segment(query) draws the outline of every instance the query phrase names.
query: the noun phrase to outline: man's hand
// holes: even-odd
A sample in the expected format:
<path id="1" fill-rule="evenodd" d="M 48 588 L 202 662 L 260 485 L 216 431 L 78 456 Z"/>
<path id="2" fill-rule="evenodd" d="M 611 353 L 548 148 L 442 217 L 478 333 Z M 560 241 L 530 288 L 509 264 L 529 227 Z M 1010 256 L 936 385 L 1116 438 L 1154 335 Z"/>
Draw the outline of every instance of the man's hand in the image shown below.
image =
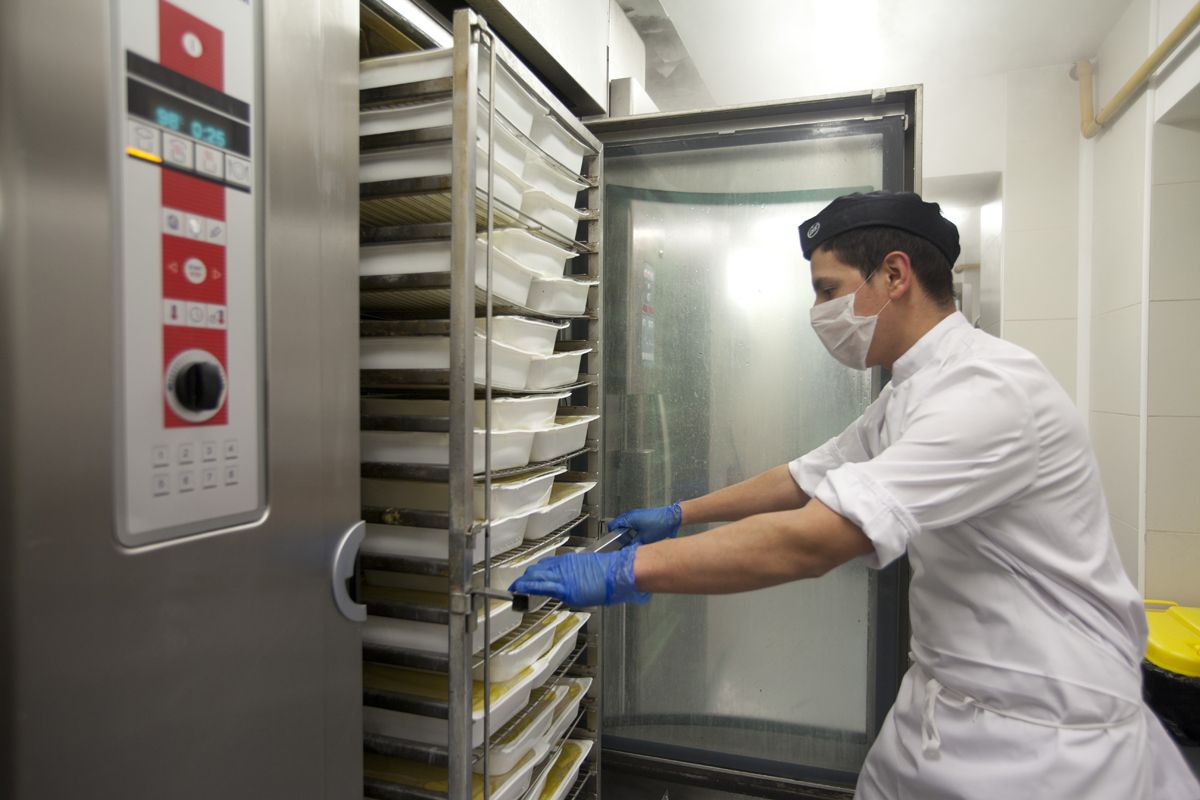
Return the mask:
<path id="1" fill-rule="evenodd" d="M 682 513 L 679 502 L 672 505 L 646 509 L 636 509 L 622 513 L 607 524 L 610 532 L 625 529 L 629 532 L 624 537 L 624 543 L 648 544 L 677 536 L 682 520 Z"/>
<path id="2" fill-rule="evenodd" d="M 633 566 L 638 545 L 634 544 L 615 552 L 605 553 L 572 553 L 545 559 L 533 565 L 508 588 L 510 592 L 553 597 L 572 607 L 585 607 L 623 603 L 646 603 L 651 595 L 636 591 Z"/>

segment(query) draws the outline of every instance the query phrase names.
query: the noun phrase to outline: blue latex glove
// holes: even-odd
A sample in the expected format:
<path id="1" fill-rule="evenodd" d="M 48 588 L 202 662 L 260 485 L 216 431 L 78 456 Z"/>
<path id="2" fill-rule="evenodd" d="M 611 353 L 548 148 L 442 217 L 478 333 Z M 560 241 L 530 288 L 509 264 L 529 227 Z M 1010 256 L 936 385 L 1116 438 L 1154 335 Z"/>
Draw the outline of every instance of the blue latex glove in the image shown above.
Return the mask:
<path id="1" fill-rule="evenodd" d="M 624 543 L 648 544 L 677 536 L 682 520 L 682 513 L 679 502 L 672 505 L 646 509 L 636 509 L 625 512 L 610 521 L 607 529 L 611 532 L 624 528 L 628 531 L 624 536 Z"/>
<path id="2" fill-rule="evenodd" d="M 585 607 L 626 603 L 646 603 L 651 594 L 638 592 L 635 587 L 633 566 L 638 544 L 608 553 L 573 553 L 547 558 L 533 565 L 509 587 L 510 592 L 553 597 L 572 607 Z"/>

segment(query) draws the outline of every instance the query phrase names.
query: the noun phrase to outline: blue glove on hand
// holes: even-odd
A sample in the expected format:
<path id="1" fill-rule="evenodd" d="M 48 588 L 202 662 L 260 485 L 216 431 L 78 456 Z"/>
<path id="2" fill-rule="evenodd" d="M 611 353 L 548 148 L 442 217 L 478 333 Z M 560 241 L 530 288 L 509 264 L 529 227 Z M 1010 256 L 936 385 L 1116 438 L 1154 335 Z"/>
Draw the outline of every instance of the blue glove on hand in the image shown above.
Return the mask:
<path id="1" fill-rule="evenodd" d="M 647 544 L 676 536 L 682 522 L 682 513 L 679 503 L 677 502 L 669 506 L 645 509 L 636 509 L 622 513 L 607 524 L 611 532 L 627 528 L 626 543 Z"/>
<path id="2" fill-rule="evenodd" d="M 635 587 L 633 567 L 637 544 L 615 552 L 605 553 L 586 552 L 566 554 L 545 559 L 533 565 L 509 587 L 509 592 L 553 597 L 572 607 L 585 607 L 623 603 L 646 603 L 651 594 L 638 592 Z"/>

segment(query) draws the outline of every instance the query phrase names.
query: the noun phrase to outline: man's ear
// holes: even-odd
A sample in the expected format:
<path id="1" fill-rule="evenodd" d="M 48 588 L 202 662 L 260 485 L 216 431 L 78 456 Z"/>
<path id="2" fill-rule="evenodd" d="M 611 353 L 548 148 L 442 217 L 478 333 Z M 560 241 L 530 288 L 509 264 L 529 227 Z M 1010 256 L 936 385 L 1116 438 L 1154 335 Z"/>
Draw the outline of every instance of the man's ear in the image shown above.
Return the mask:
<path id="1" fill-rule="evenodd" d="M 887 284 L 889 297 L 893 299 L 899 298 L 911 291 L 914 280 L 911 262 L 907 253 L 898 250 L 889 252 L 883 260 L 882 266 Z"/>

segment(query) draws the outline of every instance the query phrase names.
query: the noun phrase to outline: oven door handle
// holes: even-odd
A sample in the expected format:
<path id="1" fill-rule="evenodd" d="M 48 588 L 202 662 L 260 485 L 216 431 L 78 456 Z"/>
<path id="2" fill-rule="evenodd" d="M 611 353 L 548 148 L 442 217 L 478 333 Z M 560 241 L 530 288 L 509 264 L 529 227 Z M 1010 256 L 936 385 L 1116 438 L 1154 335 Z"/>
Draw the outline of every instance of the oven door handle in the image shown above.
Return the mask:
<path id="1" fill-rule="evenodd" d="M 335 548 L 332 563 L 332 587 L 334 602 L 339 611 L 348 619 L 355 622 L 365 622 L 367 618 L 367 607 L 359 603 L 352 597 L 349 586 L 354 579 L 357 559 L 365 534 L 365 521 L 358 521 L 343 534 Z"/>

